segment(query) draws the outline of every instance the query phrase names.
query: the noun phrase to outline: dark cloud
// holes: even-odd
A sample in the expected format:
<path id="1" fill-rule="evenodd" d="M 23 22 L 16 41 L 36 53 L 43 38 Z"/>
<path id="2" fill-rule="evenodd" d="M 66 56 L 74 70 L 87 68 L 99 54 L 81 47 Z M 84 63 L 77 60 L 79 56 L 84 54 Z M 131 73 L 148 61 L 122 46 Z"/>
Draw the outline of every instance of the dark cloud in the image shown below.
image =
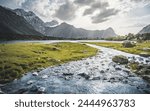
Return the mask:
<path id="1" fill-rule="evenodd" d="M 94 0 L 75 0 L 74 3 L 80 5 L 89 5 L 94 2 L 96 1 Z"/>
<path id="2" fill-rule="evenodd" d="M 83 14 L 85 16 L 86 15 L 93 14 L 93 12 L 95 12 L 97 10 L 102 10 L 108 7 L 110 5 L 106 2 L 102 2 L 98 1 L 98 2 L 93 3 L 90 8 L 86 9 Z"/>
<path id="3" fill-rule="evenodd" d="M 100 13 L 95 16 L 92 17 L 92 23 L 101 23 L 110 19 L 108 18 L 110 17 L 117 14 L 119 11 L 114 9 L 104 9 L 104 10 L 100 12 Z"/>
<path id="4" fill-rule="evenodd" d="M 68 1 L 66 3 L 60 6 L 58 10 L 57 9 L 54 15 L 56 17 L 62 20 L 66 21 L 71 20 L 75 18 L 76 9 L 73 3 L 72 3 Z"/>

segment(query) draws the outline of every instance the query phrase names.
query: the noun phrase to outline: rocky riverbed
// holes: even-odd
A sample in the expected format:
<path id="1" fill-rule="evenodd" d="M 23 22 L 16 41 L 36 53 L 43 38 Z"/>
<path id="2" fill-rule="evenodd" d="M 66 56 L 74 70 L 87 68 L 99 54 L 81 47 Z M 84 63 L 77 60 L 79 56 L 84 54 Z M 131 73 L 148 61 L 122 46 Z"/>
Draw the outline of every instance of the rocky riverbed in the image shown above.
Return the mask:
<path id="1" fill-rule="evenodd" d="M 112 49 L 108 48 L 106 48 L 94 45 L 86 44 L 88 45 L 95 48 L 99 49 L 99 51 L 97 55 L 93 57 L 83 59 L 78 61 L 74 61 L 64 64 L 57 66 L 50 67 L 45 69 L 41 69 L 40 71 L 32 72 L 30 72 L 25 75 L 20 79 L 7 84 L 1 85 L 0 86 L 0 93 L 17 93 L 21 94 L 25 93 L 30 94 L 44 93 L 49 94 L 99 94 L 141 94 L 150 93 L 150 84 L 143 79 L 141 77 L 134 73 L 128 68 L 126 68 L 126 65 L 121 65 L 116 63 L 112 61 L 112 58 L 117 55 L 121 55 L 126 56 L 129 60 L 130 61 L 136 61 L 140 63 L 146 64 L 150 64 L 150 58 L 147 58 L 141 57 L 137 55 L 130 54 Z"/>

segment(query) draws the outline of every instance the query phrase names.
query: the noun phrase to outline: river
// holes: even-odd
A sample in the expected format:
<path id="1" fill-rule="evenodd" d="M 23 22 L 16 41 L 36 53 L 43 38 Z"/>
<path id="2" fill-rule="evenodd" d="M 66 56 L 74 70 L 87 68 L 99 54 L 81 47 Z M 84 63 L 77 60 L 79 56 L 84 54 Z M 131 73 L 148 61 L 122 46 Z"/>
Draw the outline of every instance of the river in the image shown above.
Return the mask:
<path id="1" fill-rule="evenodd" d="M 141 57 L 137 55 L 127 53 L 113 49 L 101 47 L 96 45 L 86 44 L 92 47 L 97 48 L 99 51 L 96 56 L 91 57 L 76 61 L 69 62 L 58 66 L 49 67 L 37 73 L 30 72 L 25 75 L 20 79 L 4 85 L 0 87 L 5 93 L 16 93 L 35 94 L 39 93 L 52 94 L 141 94 L 150 93 L 150 84 L 148 83 L 144 80 L 133 73 L 123 65 L 119 65 L 113 62 L 112 61 L 112 57 L 116 55 L 123 55 L 127 57 L 131 60 L 136 58 L 136 62 L 137 61 L 145 63 L 145 61 L 150 58 L 147 58 Z"/>

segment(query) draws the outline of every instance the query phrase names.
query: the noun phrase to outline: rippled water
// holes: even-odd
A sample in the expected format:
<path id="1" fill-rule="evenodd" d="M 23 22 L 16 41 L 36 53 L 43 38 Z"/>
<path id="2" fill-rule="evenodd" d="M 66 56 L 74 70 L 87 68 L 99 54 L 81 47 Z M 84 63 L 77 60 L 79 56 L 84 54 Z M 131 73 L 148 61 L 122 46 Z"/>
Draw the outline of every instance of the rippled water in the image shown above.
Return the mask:
<path id="1" fill-rule="evenodd" d="M 102 47 L 88 44 L 89 46 L 94 47 L 102 51 L 95 56 L 77 61 L 75 61 L 71 62 L 57 66 L 47 68 L 39 72 L 37 76 L 33 76 L 33 73 L 31 72 L 21 78 L 3 86 L 1 86 L 2 91 L 6 93 L 28 93 L 32 94 L 33 93 L 66 94 L 71 94 L 69 93 L 76 94 L 125 94 L 139 94 L 150 93 L 150 84 L 145 81 L 144 80 L 133 73 L 123 65 L 119 65 L 113 62 L 112 61 L 112 57 L 116 55 L 122 55 L 126 56 L 131 60 L 135 57 L 137 61 L 145 63 L 145 60 L 150 58 L 144 58 L 137 55 L 130 54 L 119 51 L 112 49 Z"/>

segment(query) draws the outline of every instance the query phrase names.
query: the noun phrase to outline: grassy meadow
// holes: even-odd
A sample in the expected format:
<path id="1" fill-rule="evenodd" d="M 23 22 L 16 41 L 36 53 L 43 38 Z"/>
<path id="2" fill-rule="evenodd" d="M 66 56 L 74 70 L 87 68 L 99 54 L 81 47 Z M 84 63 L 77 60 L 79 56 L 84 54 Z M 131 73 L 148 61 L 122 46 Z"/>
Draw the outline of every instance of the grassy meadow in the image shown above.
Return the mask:
<path id="1" fill-rule="evenodd" d="M 17 43 L 13 44 L 0 44 L 0 83 L 5 83 L 13 80 L 17 78 L 19 78 L 24 74 L 29 71 L 36 70 L 40 68 L 45 68 L 45 67 L 57 65 L 68 62 L 68 61 L 77 60 L 95 55 L 97 53 L 97 49 L 93 48 L 83 44 L 75 43 L 59 43 L 49 44 L 31 43 Z"/>

